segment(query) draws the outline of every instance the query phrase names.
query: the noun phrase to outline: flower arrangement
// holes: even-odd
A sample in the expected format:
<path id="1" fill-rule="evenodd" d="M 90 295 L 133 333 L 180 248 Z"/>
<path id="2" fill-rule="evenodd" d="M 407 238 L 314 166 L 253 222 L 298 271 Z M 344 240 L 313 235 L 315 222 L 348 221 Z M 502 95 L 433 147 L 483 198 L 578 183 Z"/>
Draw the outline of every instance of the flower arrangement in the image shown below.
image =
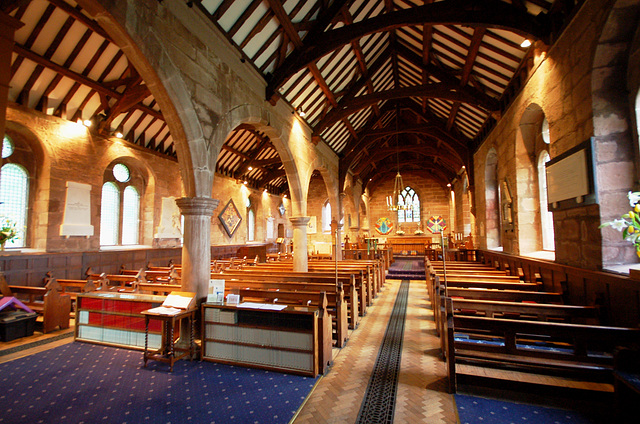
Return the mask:
<path id="1" fill-rule="evenodd" d="M 16 223 L 12 220 L 5 217 L 0 219 L 0 245 L 2 249 L 4 249 L 5 243 L 17 237 L 17 232 Z"/>
<path id="2" fill-rule="evenodd" d="M 622 232 L 623 239 L 633 243 L 636 249 L 636 253 L 640 258 L 640 192 L 633 192 L 629 191 L 628 196 L 630 205 L 633 209 L 618 219 L 601 224 L 599 228 L 610 226 L 615 229 Z"/>

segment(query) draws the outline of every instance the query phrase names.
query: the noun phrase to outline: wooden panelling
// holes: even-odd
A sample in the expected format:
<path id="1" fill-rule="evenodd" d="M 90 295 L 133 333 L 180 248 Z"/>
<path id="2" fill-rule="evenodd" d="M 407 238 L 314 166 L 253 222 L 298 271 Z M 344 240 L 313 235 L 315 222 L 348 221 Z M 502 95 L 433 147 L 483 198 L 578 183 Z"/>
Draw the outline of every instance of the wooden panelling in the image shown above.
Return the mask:
<path id="1" fill-rule="evenodd" d="M 4 272 L 7 283 L 17 285 L 44 286 L 43 280 L 47 272 L 52 272 L 55 278 L 70 279 L 84 279 L 86 270 L 90 266 L 94 272 L 105 272 L 109 274 L 119 274 L 122 264 L 128 269 L 135 269 L 146 268 L 150 262 L 153 266 L 167 266 L 170 261 L 181 264 L 182 248 L 157 248 L 150 249 L 112 250 L 93 252 L 48 253 L 13 253 L 8 251 L 0 256 L 0 270 Z M 257 254 L 264 263 L 266 257 L 266 253 L 275 251 L 275 244 L 253 244 L 251 245 L 229 245 L 211 246 L 211 259 L 219 258 L 246 257 L 252 260 Z"/>

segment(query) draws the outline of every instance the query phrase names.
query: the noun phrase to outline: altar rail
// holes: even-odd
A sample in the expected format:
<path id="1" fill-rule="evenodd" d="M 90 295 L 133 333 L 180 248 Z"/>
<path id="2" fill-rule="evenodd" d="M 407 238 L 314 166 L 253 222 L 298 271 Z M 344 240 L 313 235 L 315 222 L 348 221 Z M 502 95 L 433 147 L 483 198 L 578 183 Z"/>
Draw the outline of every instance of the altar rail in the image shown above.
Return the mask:
<path id="1" fill-rule="evenodd" d="M 523 279 L 528 282 L 542 282 L 542 291 L 562 293 L 566 304 L 595 304 L 601 307 L 601 320 L 603 325 L 630 327 L 637 327 L 640 323 L 640 281 L 632 279 L 625 275 L 581 269 L 548 261 L 512 255 L 494 251 L 478 250 L 478 261 L 494 266 L 502 270 L 508 270 L 513 275 L 523 274 Z"/>

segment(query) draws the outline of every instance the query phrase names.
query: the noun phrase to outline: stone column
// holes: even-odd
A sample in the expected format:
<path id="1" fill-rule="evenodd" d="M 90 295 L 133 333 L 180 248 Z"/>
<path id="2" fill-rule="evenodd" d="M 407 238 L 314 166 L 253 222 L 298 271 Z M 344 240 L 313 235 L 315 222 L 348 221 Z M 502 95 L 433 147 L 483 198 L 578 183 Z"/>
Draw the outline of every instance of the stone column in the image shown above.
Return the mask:
<path id="1" fill-rule="evenodd" d="M 204 197 L 178 198 L 176 202 L 184 218 L 184 227 L 182 257 L 182 290 L 197 293 L 198 302 L 206 297 L 210 278 L 211 244 L 210 240 L 211 224 L 211 217 L 220 200 Z"/>
<path id="2" fill-rule="evenodd" d="M 293 225 L 293 246 L 294 250 L 293 255 L 293 272 L 308 272 L 308 259 L 307 236 L 307 227 L 310 217 L 306 216 L 300 216 L 298 217 L 293 217 L 289 218 Z"/>

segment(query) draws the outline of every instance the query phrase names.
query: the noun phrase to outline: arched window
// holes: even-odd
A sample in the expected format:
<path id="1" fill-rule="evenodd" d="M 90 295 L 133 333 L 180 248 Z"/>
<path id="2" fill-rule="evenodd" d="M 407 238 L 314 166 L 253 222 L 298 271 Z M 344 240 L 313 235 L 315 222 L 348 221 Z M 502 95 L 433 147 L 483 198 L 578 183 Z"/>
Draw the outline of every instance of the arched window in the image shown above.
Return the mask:
<path id="1" fill-rule="evenodd" d="M 550 159 L 549 153 L 546 151 L 542 151 L 538 159 L 538 176 L 540 199 L 540 204 L 542 235 L 542 244 L 543 250 L 555 250 L 554 234 L 553 215 L 548 209 L 547 192 L 547 188 L 546 169 L 545 165 Z"/>
<path id="2" fill-rule="evenodd" d="M 139 188 L 132 183 L 132 175 L 130 169 L 122 163 L 117 163 L 110 171 L 105 173 L 105 181 L 102 191 L 100 242 L 101 246 L 135 245 L 140 243 L 140 212 L 141 194 Z"/>
<path id="3" fill-rule="evenodd" d="M 138 244 L 139 232 L 139 221 L 140 197 L 136 188 L 132 186 L 128 186 L 124 189 L 123 204 L 123 228 L 122 245 L 131 245 Z"/>
<path id="4" fill-rule="evenodd" d="M 407 186 L 400 194 L 398 200 L 398 204 L 401 206 L 409 206 L 409 209 L 399 209 L 397 213 L 398 213 L 398 223 L 409 222 L 420 222 L 421 217 L 420 208 L 420 202 L 418 194 L 411 188 Z"/>
<path id="5" fill-rule="evenodd" d="M 115 183 L 112 182 L 108 182 L 103 185 L 102 192 L 101 217 L 100 245 L 115 245 L 118 243 L 119 225 L 119 218 L 120 196 L 119 190 Z"/>
<path id="6" fill-rule="evenodd" d="M 5 247 L 26 247 L 26 233 L 28 202 L 28 196 L 29 178 L 26 169 L 20 165 L 9 163 L 1 167 L 0 184 L 0 217 L 7 219 L 14 223 L 17 231 L 16 237 L 6 242 Z M 5 158 L 5 146 L 8 139 L 5 137 L 3 144 L 3 158 Z"/>
<path id="7" fill-rule="evenodd" d="M 247 235 L 247 240 L 250 241 L 255 241 L 255 214 L 252 208 L 248 210 L 247 219 L 248 224 Z"/>
<path id="8" fill-rule="evenodd" d="M 331 231 L 331 206 L 329 200 L 327 200 L 323 206 L 322 209 L 322 229 L 323 233 L 330 233 Z"/>

